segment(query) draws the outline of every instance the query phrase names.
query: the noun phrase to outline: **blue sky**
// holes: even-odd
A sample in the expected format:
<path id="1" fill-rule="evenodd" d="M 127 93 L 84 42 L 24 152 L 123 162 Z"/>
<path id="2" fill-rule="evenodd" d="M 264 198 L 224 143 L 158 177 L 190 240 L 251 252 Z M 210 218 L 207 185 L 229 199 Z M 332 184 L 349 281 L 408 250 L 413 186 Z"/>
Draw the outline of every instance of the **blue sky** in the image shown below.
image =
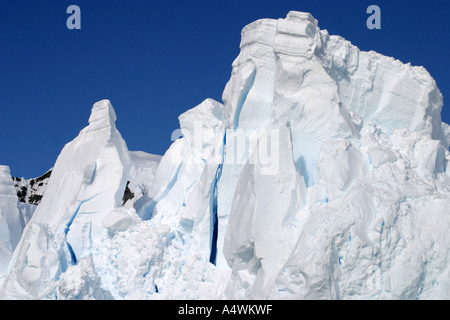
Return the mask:
<path id="1" fill-rule="evenodd" d="M 450 5 L 448 0 L 410 1 L 320 0 L 200 0 L 194 1 L 108 0 L 42 0 L 36 1 L 0 0 L 0 164 L 10 165 L 13 175 L 29 178 L 41 175 L 52 166 L 64 145 L 74 139 L 87 122 L 93 102 L 106 98 L 111 100 L 118 116 L 117 126 L 130 149 L 163 154 L 171 144 L 171 132 L 178 128 L 178 116 L 209 97 L 220 101 L 224 87 L 231 74 L 231 64 L 239 52 L 240 32 L 245 25 L 260 18 L 284 18 L 289 10 L 310 11 L 319 22 L 319 27 L 344 37 L 363 50 L 373 50 L 411 64 L 425 66 L 438 83 L 447 105 L 450 98 L 450 84 L 448 80 L 450 50 L 448 16 Z M 371 3 L 381 7 L 382 30 L 366 29 L 366 9 Z M 68 30 L 66 9 L 73 3 L 81 8 L 81 30 Z M 450 124 L 450 110 L 444 106 L 443 119 Z"/>

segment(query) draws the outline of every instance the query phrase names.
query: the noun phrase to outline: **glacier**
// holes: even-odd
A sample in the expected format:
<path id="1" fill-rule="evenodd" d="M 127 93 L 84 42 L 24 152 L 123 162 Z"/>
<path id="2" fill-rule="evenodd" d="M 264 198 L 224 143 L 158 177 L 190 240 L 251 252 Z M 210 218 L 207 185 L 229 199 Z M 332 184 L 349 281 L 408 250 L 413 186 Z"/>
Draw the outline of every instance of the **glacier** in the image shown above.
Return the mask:
<path id="1" fill-rule="evenodd" d="M 8 167 L 0 166 L 0 299 L 394 299 L 450 299 L 449 243 L 450 205 L 450 126 L 441 121 L 443 98 L 434 80 L 426 70 L 374 52 L 361 51 L 349 41 L 320 29 L 317 20 L 309 13 L 290 11 L 285 19 L 260 19 L 243 28 L 239 55 L 233 63 L 231 77 L 223 92 L 223 103 L 208 99 L 179 116 L 182 137 L 174 142 L 162 157 L 139 151 L 129 151 L 115 124 L 117 114 L 108 99 L 94 103 L 88 124 L 73 141 L 66 145 L 57 159 L 40 203 L 24 218 Z"/>

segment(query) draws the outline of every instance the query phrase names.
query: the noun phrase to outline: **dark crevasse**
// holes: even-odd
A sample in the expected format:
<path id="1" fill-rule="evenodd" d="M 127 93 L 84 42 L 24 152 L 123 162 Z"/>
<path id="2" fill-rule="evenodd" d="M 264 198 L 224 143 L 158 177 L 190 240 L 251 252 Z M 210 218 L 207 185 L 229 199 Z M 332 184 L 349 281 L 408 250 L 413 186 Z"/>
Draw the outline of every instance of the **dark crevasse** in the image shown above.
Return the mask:
<path id="1" fill-rule="evenodd" d="M 222 175 L 223 163 L 218 165 L 218 166 L 213 184 L 211 195 L 211 211 L 210 216 L 211 244 L 211 248 L 209 262 L 216 265 L 217 250 L 218 230 L 218 183 Z M 224 135 L 222 149 L 222 154 L 223 158 L 225 157 L 224 152 L 224 148 L 226 144 L 226 132 Z"/>
<path id="2" fill-rule="evenodd" d="M 66 242 L 67 248 L 69 252 L 71 259 L 71 263 L 72 265 L 76 265 L 77 263 L 77 259 L 75 253 L 70 244 L 67 240 Z"/>
<path id="3" fill-rule="evenodd" d="M 217 201 L 218 194 L 217 189 L 217 185 L 222 173 L 223 164 L 219 164 L 216 174 L 212 192 L 211 209 L 210 219 L 211 233 L 211 249 L 209 262 L 215 265 L 216 263 L 217 250 L 218 228 L 218 215 L 217 210 L 218 206 Z"/>

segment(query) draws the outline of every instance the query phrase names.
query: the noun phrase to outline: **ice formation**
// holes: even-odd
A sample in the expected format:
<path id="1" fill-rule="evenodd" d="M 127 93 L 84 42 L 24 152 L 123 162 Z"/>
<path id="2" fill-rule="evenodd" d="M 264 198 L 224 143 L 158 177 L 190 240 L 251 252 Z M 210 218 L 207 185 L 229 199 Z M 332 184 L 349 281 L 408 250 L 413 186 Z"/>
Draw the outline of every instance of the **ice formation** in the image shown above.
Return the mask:
<path id="1" fill-rule="evenodd" d="M 7 166 L 0 166 L 0 281 L 6 273 L 8 265 L 11 259 L 12 254 L 20 239 L 23 227 L 23 221 L 21 221 L 21 214 L 18 205 L 18 200 L 16 192 L 10 172 L 10 168 Z"/>
<path id="2" fill-rule="evenodd" d="M 116 113 L 107 99 L 95 104 L 87 127 L 64 148 L 57 160 L 43 198 L 19 239 L 17 201 L 8 170 L 0 171 L 0 217 L 2 261 L 11 260 L 8 270 L 4 265 L 0 297 L 4 299 L 433 299 L 450 299 L 449 236 L 450 215 L 449 126 L 441 121 L 442 96 L 434 80 L 423 67 L 415 67 L 374 52 L 363 52 L 346 40 L 318 28 L 318 22 L 309 13 L 289 12 L 286 19 L 262 19 L 248 25 L 242 31 L 241 52 L 233 64 L 232 74 L 223 94 L 223 104 L 209 99 L 178 117 L 183 137 L 175 141 L 162 158 L 141 152 L 130 152 L 115 126 Z"/>

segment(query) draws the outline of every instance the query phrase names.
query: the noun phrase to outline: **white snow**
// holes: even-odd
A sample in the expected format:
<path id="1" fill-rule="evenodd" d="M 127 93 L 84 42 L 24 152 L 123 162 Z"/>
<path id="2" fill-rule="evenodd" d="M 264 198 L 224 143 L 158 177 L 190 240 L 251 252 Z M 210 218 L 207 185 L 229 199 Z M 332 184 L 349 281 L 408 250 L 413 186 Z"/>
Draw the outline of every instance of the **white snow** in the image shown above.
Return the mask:
<path id="1" fill-rule="evenodd" d="M 1 284 L 1 277 L 7 273 L 7 268 L 11 258 L 12 254 L 20 239 L 22 230 L 21 216 L 18 205 L 18 199 L 17 195 L 10 172 L 10 168 L 7 166 L 0 166 L 0 286 Z"/>
<path id="2" fill-rule="evenodd" d="M 55 280 L 71 265 L 84 258 L 92 255 L 92 246 L 106 237 L 105 230 L 101 225 L 104 216 L 120 205 L 129 173 L 130 161 L 126 145 L 115 127 L 115 113 L 109 101 L 105 100 L 94 104 L 88 127 L 83 129 L 75 140 L 65 146 L 57 160 L 47 187 L 46 193 L 25 230 L 14 256 L 11 273 L 4 283 L 4 291 L 14 296 L 23 290 L 28 292 L 26 296 L 32 298 L 38 297 L 44 292 L 43 285 Z"/>
<path id="3" fill-rule="evenodd" d="M 141 151 L 129 151 L 131 163 L 129 178 L 130 182 L 128 186 L 134 195 L 134 196 L 131 200 L 126 202 L 126 207 L 134 207 L 137 211 L 140 204 L 145 203 L 146 199 L 148 199 L 148 193 L 152 186 L 156 172 L 162 157 L 158 155 L 151 154 Z"/>
<path id="4" fill-rule="evenodd" d="M 262 19 L 248 25 L 242 31 L 241 52 L 234 62 L 231 77 L 223 93 L 224 105 L 209 98 L 179 117 L 183 137 L 175 141 L 162 158 L 142 152 L 129 152 L 115 126 L 116 114 L 108 100 L 94 104 L 88 126 L 63 149 L 56 163 L 43 199 L 25 230 L 16 249 L 0 294 L 0 298 L 64 299 L 448 299 L 450 290 L 449 245 L 450 210 L 449 126 L 441 121 L 442 97 L 435 82 L 424 68 L 412 66 L 374 52 L 363 52 L 346 40 L 319 29 L 317 21 L 308 13 L 290 12 L 286 19 Z M 123 205 L 123 196 L 127 185 L 134 197 Z M 15 211 L 12 198 L 3 205 Z"/>

